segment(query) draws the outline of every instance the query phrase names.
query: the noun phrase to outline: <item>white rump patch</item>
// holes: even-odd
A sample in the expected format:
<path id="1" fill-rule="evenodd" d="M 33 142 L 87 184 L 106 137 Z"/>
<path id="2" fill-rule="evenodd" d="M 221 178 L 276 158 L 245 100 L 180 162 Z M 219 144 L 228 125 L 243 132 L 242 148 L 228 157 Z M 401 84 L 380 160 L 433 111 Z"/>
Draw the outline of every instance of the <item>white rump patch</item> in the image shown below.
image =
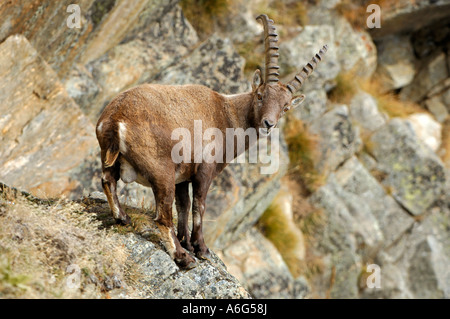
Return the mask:
<path id="1" fill-rule="evenodd" d="M 97 132 L 100 134 L 102 132 L 103 122 L 101 122 L 97 127 Z"/>
<path id="2" fill-rule="evenodd" d="M 119 149 L 122 154 L 126 153 L 127 149 L 126 148 L 125 140 L 126 136 L 126 127 L 125 123 L 120 122 L 118 123 L 119 131 L 118 130 L 119 138 Z"/>

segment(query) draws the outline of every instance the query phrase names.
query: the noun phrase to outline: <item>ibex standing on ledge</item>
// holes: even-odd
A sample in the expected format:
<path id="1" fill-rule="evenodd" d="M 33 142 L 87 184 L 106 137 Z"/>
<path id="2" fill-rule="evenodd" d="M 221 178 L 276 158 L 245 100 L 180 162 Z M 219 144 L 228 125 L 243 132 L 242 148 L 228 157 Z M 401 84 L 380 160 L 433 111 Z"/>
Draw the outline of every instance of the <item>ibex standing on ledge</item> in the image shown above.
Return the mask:
<path id="1" fill-rule="evenodd" d="M 220 129 L 225 137 L 226 128 L 251 128 L 268 133 L 277 123 L 280 117 L 292 107 L 299 105 L 305 96 L 294 97 L 294 93 L 299 90 L 306 79 L 313 71 L 327 49 L 327 45 L 286 85 L 279 83 L 277 35 L 273 22 L 265 15 L 260 15 L 257 19 L 262 21 L 264 28 L 265 52 L 265 74 L 262 79 L 259 69 L 254 74 L 251 92 L 227 96 L 200 85 L 187 85 L 179 86 L 144 84 L 128 90 L 120 94 L 107 105 L 100 118 L 96 127 L 97 137 L 101 148 L 102 174 L 102 185 L 115 219 L 119 222 L 126 224 L 130 223 L 130 219 L 120 206 L 116 192 L 116 184 L 120 177 L 126 183 L 136 182 L 152 188 L 156 202 L 156 221 L 162 235 L 162 239 L 168 252 L 180 267 L 189 269 L 195 266 L 195 260 L 183 248 L 195 253 L 198 258 L 208 258 L 209 250 L 205 244 L 202 232 L 202 219 L 205 212 L 205 202 L 208 190 L 212 181 L 227 165 L 227 161 L 194 163 L 193 159 L 185 163 L 175 163 L 170 156 L 175 143 L 171 138 L 171 132 L 180 127 L 186 128 L 193 132 L 194 120 L 201 120 L 203 129 L 212 128 Z M 189 183 L 192 183 L 193 191 L 193 230 L 189 235 L 188 216 L 191 204 L 188 192 Z M 178 215 L 178 233 L 175 233 L 172 217 L 172 205 L 175 198 Z M 233 158 L 244 152 L 235 148 Z M 194 158 L 193 150 L 190 157 Z"/>

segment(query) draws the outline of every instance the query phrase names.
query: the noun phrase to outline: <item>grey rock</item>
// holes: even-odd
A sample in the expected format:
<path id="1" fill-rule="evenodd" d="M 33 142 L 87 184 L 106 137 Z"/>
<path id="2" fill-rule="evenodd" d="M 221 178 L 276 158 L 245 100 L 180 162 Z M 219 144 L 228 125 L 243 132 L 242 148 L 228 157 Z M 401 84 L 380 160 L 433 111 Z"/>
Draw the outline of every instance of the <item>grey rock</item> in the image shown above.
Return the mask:
<path id="1" fill-rule="evenodd" d="M 431 214 L 419 225 L 412 232 L 410 238 L 411 243 L 410 248 L 404 256 L 409 259 L 409 282 L 410 288 L 416 298 L 450 298 L 450 271 L 448 266 L 450 261 L 450 234 L 449 230 L 450 212 L 445 208 L 436 208 L 431 210 Z"/>
<path id="2" fill-rule="evenodd" d="M 414 221 L 395 201 L 356 158 L 348 159 L 335 173 L 330 174 L 326 184 L 312 195 L 311 202 L 317 207 L 322 208 L 325 215 L 324 225 L 314 237 L 314 254 L 323 257 L 325 271 L 321 276 L 321 280 L 314 280 L 312 290 L 324 297 L 329 289 L 330 280 L 335 283 L 331 286 L 330 296 L 334 298 L 355 298 L 360 295 L 358 288 L 365 265 L 376 256 L 379 256 L 404 239 L 405 234 L 412 228 Z M 370 289 L 362 282 L 364 289 L 362 295 L 370 298 L 381 297 L 389 298 L 411 296 L 407 287 L 408 279 L 397 275 L 403 272 L 392 261 L 380 263 L 378 257 L 375 261 L 381 265 L 382 286 L 385 290 Z"/>
<path id="3" fill-rule="evenodd" d="M 424 113 L 416 113 L 407 117 L 406 120 L 411 126 L 417 138 L 425 145 L 429 147 L 432 151 L 436 152 L 439 148 L 441 144 L 442 139 L 441 134 L 442 129 L 442 125 L 435 120 L 433 118 L 430 114 Z"/>
<path id="4" fill-rule="evenodd" d="M 393 195 L 396 200 L 413 215 L 419 215 L 424 213 L 428 207 L 436 201 L 442 194 L 445 183 L 445 179 L 444 168 L 442 162 L 432 150 L 423 144 L 416 136 L 412 128 L 407 121 L 395 118 L 382 127 L 371 136 L 372 152 L 379 165 L 378 169 L 387 174 L 387 176 L 383 183 L 392 188 Z"/>
<path id="5" fill-rule="evenodd" d="M 342 163 L 353 155 L 362 145 L 359 135 L 359 128 L 354 126 L 351 121 L 347 105 L 337 105 L 322 116 L 311 123 L 310 130 L 313 134 L 318 134 L 318 140 L 319 158 L 315 164 L 317 169 L 321 172 L 328 173 L 334 170 Z"/>
<path id="6" fill-rule="evenodd" d="M 382 17 L 381 28 L 374 28 L 369 30 L 372 37 L 376 39 L 392 34 L 404 34 L 418 30 L 448 16 L 449 15 L 450 3 L 448 0 L 425 1 L 412 2 L 407 0 L 401 0 L 389 3 L 385 6 L 382 7 Z M 411 21 L 415 21 L 417 23 L 411 23 Z"/>
<path id="7" fill-rule="evenodd" d="M 447 256 L 443 255 L 442 246 L 433 236 L 431 236 L 417 245 L 408 270 L 408 274 L 410 278 L 410 282 L 411 288 L 416 298 L 439 298 L 449 297 L 450 289 L 449 291 L 450 277 L 448 266 L 450 261 Z"/>
<path id="8" fill-rule="evenodd" d="M 162 84 L 201 84 L 221 93 L 231 94 L 248 91 L 251 88 L 249 82 L 243 78 L 243 69 L 245 61 L 235 50 L 231 42 L 227 37 L 223 39 L 215 35 L 213 35 L 175 65 L 166 68 L 152 80 Z"/>
<path id="9" fill-rule="evenodd" d="M 331 27 L 333 34 L 334 41 L 332 45 L 330 43 L 330 50 L 335 51 L 335 55 L 325 57 L 331 59 L 339 64 L 340 70 L 346 72 L 351 70 L 360 77 L 367 78 L 373 74 L 377 66 L 377 49 L 370 36 L 366 31 L 360 29 L 358 30 L 354 29 L 348 21 L 334 10 L 325 9 L 323 3 L 313 6 L 309 6 L 308 11 L 309 23 L 314 26 L 325 27 Z M 333 5 L 332 2 L 327 1 L 327 5 Z"/>
<path id="10" fill-rule="evenodd" d="M 365 289 L 362 295 L 374 298 L 449 298 L 450 274 L 448 267 L 450 256 L 450 237 L 448 229 L 449 225 L 449 211 L 445 209 L 434 208 L 426 218 L 420 222 L 415 223 L 411 229 L 407 232 L 393 245 L 380 253 L 377 262 L 381 266 L 382 288 L 378 290 Z"/>
<path id="11" fill-rule="evenodd" d="M 384 125 L 386 121 L 385 116 L 378 110 L 377 102 L 374 97 L 367 93 L 360 91 L 353 97 L 350 103 L 350 114 L 352 119 L 359 125 L 364 129 L 370 132 L 375 130 Z"/>
<path id="12" fill-rule="evenodd" d="M 220 256 L 227 266 L 231 274 L 233 274 L 251 294 L 255 298 L 272 298 L 276 299 L 283 298 L 291 298 L 303 296 L 306 290 L 304 282 L 298 282 L 294 294 L 294 280 L 280 254 L 270 241 L 268 241 L 257 229 L 253 228 L 239 239 L 225 249 L 221 251 Z"/>
<path id="13" fill-rule="evenodd" d="M 72 3 L 69 1 L 61 1 L 41 0 L 31 3 L 25 0 L 20 0 L 13 2 L 4 2 L 0 10 L 0 42 L 2 42 L 11 35 L 20 34 L 27 38 L 30 43 L 49 65 L 54 68 L 59 75 L 64 75 L 69 69 L 84 48 L 85 40 L 95 31 L 90 20 L 90 12 L 87 10 L 81 10 L 81 19 L 80 28 L 68 28 L 66 19 L 67 20 L 70 14 L 66 12 L 67 6 Z M 94 1 L 92 0 L 83 0 L 76 3 L 83 8 L 90 8 Z"/>
<path id="14" fill-rule="evenodd" d="M 425 101 L 424 103 L 427 109 L 431 112 L 438 122 L 443 123 L 449 114 L 449 112 L 446 106 L 443 102 L 442 99 L 444 97 L 438 96 L 433 96 Z"/>
<path id="15" fill-rule="evenodd" d="M 402 89 L 400 96 L 403 99 L 411 100 L 416 102 L 420 102 L 428 96 L 431 92 L 431 91 L 437 87 L 449 77 L 447 69 L 446 55 L 442 52 L 437 52 L 421 62 L 420 68 L 411 84 Z"/>
<path id="16" fill-rule="evenodd" d="M 86 69 L 93 75 L 87 77 L 72 73 L 66 81 L 66 87 L 70 87 L 79 82 L 81 86 L 91 87 L 90 78 L 92 78 L 99 91 L 94 95 L 87 91 L 80 92 L 80 97 L 72 95 L 80 104 L 83 110 L 88 114 L 92 121 L 96 122 L 103 108 L 115 95 L 128 88 L 142 83 L 149 82 L 162 70 L 175 63 L 184 55 L 188 54 L 193 46 L 199 41 L 196 32 L 184 17 L 180 8 L 177 4 L 159 20 L 147 25 L 128 39 L 113 47 L 104 54 L 86 65 Z M 71 89 L 68 91 L 77 94 L 76 90 Z"/>
<path id="17" fill-rule="evenodd" d="M 217 249 L 224 249 L 239 236 L 249 230 L 260 218 L 279 190 L 281 177 L 285 174 L 288 164 L 287 148 L 281 135 L 279 142 L 275 139 L 261 139 L 261 148 L 265 150 L 264 143 L 269 142 L 271 151 L 279 155 L 273 157 L 271 166 L 278 169 L 270 174 L 263 174 L 261 170 L 269 165 L 261 162 L 251 163 L 247 160 L 243 163 L 231 163 L 213 182 L 208 193 L 206 203 L 206 211 L 204 219 L 204 233 L 207 244 Z M 244 154 L 239 158 L 244 159 Z"/>
<path id="18" fill-rule="evenodd" d="M 78 62 L 82 64 L 86 64 L 99 58 L 109 50 L 120 44 L 128 41 L 144 30 L 148 30 L 148 27 L 162 20 L 172 8 L 177 6 L 178 0 L 116 0 L 109 2 L 109 5 L 102 2 L 94 1 L 88 12 L 90 13 L 89 20 L 93 25 L 95 31 L 88 38 L 80 56 Z"/>
<path id="19" fill-rule="evenodd" d="M 327 110 L 327 97 L 326 92 L 323 88 L 318 90 L 313 90 L 306 93 L 305 101 L 298 107 L 290 111 L 292 115 L 306 123 L 310 123 L 318 118 L 324 114 Z"/>
<path id="20" fill-rule="evenodd" d="M 346 72 L 352 70 L 357 75 L 364 78 L 368 78 L 375 72 L 377 65 L 377 49 L 370 36 L 365 30 L 355 30 L 345 18 L 337 16 L 333 20 L 333 30 L 335 34 L 335 38 L 338 42 L 337 49 L 337 58 L 341 66 L 342 71 Z"/>
<path id="21" fill-rule="evenodd" d="M 0 180 L 13 186 L 18 187 L 33 193 L 53 197 L 63 194 L 67 195 L 81 185 L 78 181 L 71 178 L 71 171 L 83 163 L 84 159 L 90 155 L 97 143 L 93 126 L 83 114 L 76 104 L 68 95 L 56 74 L 31 45 L 25 37 L 20 35 L 8 37 L 0 46 L 0 54 L 2 61 L 0 65 L 0 94 L 2 101 L 0 108 L 0 129 L 2 133 L 0 140 L 2 146 L 0 150 Z"/>
<path id="22" fill-rule="evenodd" d="M 447 110 L 450 114 L 450 85 L 445 88 L 444 93 L 442 93 L 442 101 L 447 108 Z M 450 65 L 450 61 L 448 64 Z"/>
<path id="23" fill-rule="evenodd" d="M 416 72 L 414 51 L 409 36 L 393 35 L 394 36 L 385 37 L 377 43 L 378 55 L 378 63 L 377 74 L 380 76 L 385 90 L 389 90 L 401 88 L 411 83 L 414 78 Z"/>
<path id="24" fill-rule="evenodd" d="M 330 81 L 336 77 L 340 70 L 340 66 L 337 59 L 337 52 L 334 35 L 332 27 L 327 25 L 314 26 L 306 25 L 298 35 L 291 39 L 280 43 L 280 56 L 279 61 L 281 69 L 290 75 L 285 78 L 289 81 L 301 70 L 322 47 L 323 45 L 328 44 L 329 48 L 324 59 L 316 70 L 312 74 L 305 83 L 302 90 L 306 92 L 313 90 L 322 89 L 325 83 Z"/>
<path id="25" fill-rule="evenodd" d="M 361 293 L 361 298 L 369 298 L 373 299 L 377 298 L 390 299 L 410 299 L 414 297 L 408 286 L 408 279 L 402 266 L 398 266 L 392 263 L 381 263 L 378 260 L 377 263 L 380 263 L 380 272 L 381 278 L 380 277 L 381 285 L 380 289 L 376 287 L 370 288 L 368 287 L 366 282 L 361 283 L 362 288 Z"/>
<path id="26" fill-rule="evenodd" d="M 326 185 L 322 187 L 312 195 L 312 203 L 325 210 L 328 221 L 320 240 L 317 241 L 325 252 L 336 252 L 345 249 L 360 253 L 364 255 L 371 255 L 384 246 L 387 247 L 397 240 L 413 223 L 413 219 L 387 194 L 383 188 L 356 158 L 355 156 L 348 160 L 334 173 L 330 174 Z"/>
<path id="27" fill-rule="evenodd" d="M 29 40 L 31 44 L 62 79 L 68 74 L 74 64 L 79 63 L 83 65 L 97 58 L 122 41 L 126 35 L 134 34 L 142 24 L 148 24 L 159 20 L 166 12 L 170 8 L 176 5 L 177 0 L 117 0 L 109 3 L 114 5 L 109 6 L 102 1 L 84 0 L 76 2 L 80 7 L 80 28 L 69 28 L 67 22 L 73 12 L 67 12 L 68 6 L 73 3 L 69 0 L 60 1 L 40 0 L 30 3 L 26 0 L 7 2 L 0 9 L 0 42 L 14 34 L 22 34 Z"/>
<path id="28" fill-rule="evenodd" d="M 331 264 L 334 270 L 334 280 L 330 288 L 330 297 L 336 299 L 355 299 L 358 295 L 358 278 L 361 270 L 361 264 L 359 256 L 348 250 L 339 252 L 333 255 L 331 259 Z"/>
<path id="29" fill-rule="evenodd" d="M 85 114 L 89 113 L 90 109 L 93 107 L 92 102 L 96 97 L 99 93 L 101 89 L 97 84 L 93 78 L 91 73 L 82 65 L 75 65 L 71 70 L 64 83 L 65 88 L 67 92 L 80 107 Z"/>
<path id="30" fill-rule="evenodd" d="M 303 299 L 308 298 L 309 294 L 310 294 L 311 290 L 310 284 L 304 276 L 300 276 L 296 278 L 295 279 L 293 285 L 293 295 L 295 299 Z"/>
<path id="31" fill-rule="evenodd" d="M 261 4 L 261 0 L 251 0 L 247 1 L 234 1 L 229 3 L 229 10 L 234 13 L 228 16 L 225 22 L 219 21 L 220 25 L 220 32 L 224 32 L 225 36 L 231 39 L 233 43 L 244 43 L 252 40 L 256 37 L 262 36 L 263 28 L 261 24 L 256 21 L 256 17 L 260 14 L 257 10 L 256 7 Z"/>
<path id="32" fill-rule="evenodd" d="M 147 298 L 191 299 L 240 298 L 250 298 L 250 296 L 234 277 L 228 273 L 225 266 L 213 252 L 211 261 L 198 261 L 198 266 L 188 271 L 181 271 L 175 263 L 165 251 L 158 245 L 142 238 L 134 234 L 130 234 L 124 237 L 123 241 L 130 253 L 130 258 L 138 265 L 139 281 L 135 287 L 139 292 L 140 297 Z"/>

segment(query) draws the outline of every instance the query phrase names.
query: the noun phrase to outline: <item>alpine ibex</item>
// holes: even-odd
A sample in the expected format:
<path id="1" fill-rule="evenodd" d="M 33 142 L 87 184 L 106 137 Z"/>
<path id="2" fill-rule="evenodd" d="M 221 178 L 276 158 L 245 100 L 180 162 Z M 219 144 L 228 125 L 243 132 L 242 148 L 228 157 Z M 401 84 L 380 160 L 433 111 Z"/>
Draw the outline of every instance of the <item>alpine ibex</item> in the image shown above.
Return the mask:
<path id="1" fill-rule="evenodd" d="M 277 35 L 273 22 L 264 14 L 257 17 L 264 25 L 265 57 L 265 74 L 263 78 L 259 70 L 254 73 L 251 92 L 232 95 L 222 95 L 202 85 L 184 85 L 180 86 L 149 84 L 140 85 L 122 92 L 106 106 L 96 126 L 97 137 L 101 148 L 102 174 L 102 185 L 115 219 L 124 224 L 130 223 L 130 219 L 120 206 L 116 192 L 116 184 L 120 177 L 126 183 L 136 182 L 152 188 L 156 202 L 156 222 L 161 232 L 163 242 L 168 252 L 180 267 L 189 269 L 195 266 L 195 260 L 183 248 L 195 253 L 198 258 L 208 258 L 210 253 L 205 243 L 202 232 L 202 219 L 205 212 L 205 199 L 212 180 L 224 169 L 228 162 L 201 162 L 189 161 L 176 164 L 171 157 L 171 151 L 175 143 L 171 137 L 172 130 L 182 127 L 193 131 L 194 120 L 201 120 L 203 129 L 217 128 L 224 132 L 228 128 L 253 128 L 268 134 L 282 115 L 292 107 L 298 106 L 304 99 L 304 95 L 294 97 L 294 93 L 299 90 L 306 79 L 313 71 L 327 49 L 326 45 L 313 58 L 290 82 L 285 85 L 279 82 Z M 193 191 L 192 213 L 193 227 L 191 235 L 188 226 L 188 216 L 191 204 L 188 191 L 189 183 L 192 183 Z M 175 198 L 178 215 L 178 228 L 176 233 L 173 225 L 172 214 L 172 206 Z M 234 150 L 233 159 L 245 150 Z M 188 156 L 194 158 L 194 152 Z"/>

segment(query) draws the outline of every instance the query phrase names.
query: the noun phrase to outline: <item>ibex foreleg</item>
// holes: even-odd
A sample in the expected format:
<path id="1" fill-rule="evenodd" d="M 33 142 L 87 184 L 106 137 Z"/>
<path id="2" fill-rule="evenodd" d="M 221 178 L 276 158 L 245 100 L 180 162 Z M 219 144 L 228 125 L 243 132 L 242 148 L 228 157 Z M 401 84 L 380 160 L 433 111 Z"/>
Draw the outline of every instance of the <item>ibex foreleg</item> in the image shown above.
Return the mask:
<path id="1" fill-rule="evenodd" d="M 161 238 L 166 249 L 169 254 L 181 268 L 190 269 L 196 266 L 196 261 L 182 247 L 175 233 L 172 216 L 172 207 L 175 195 L 175 183 L 167 180 L 160 183 L 155 183 L 152 188 L 154 192 L 156 203 L 156 216 L 155 220 L 161 233 Z"/>
<path id="2" fill-rule="evenodd" d="M 183 247 L 192 252 L 194 252 L 194 249 L 190 241 L 190 235 L 188 222 L 191 203 L 189 195 L 189 182 L 183 182 L 176 185 L 175 195 L 176 199 L 176 205 L 178 216 L 178 221 L 177 236 L 182 246 Z"/>
<path id="3" fill-rule="evenodd" d="M 205 207 L 206 197 L 211 183 L 213 178 L 213 173 L 214 167 L 202 166 L 198 171 L 196 177 L 193 182 L 193 205 L 192 209 L 193 219 L 193 227 L 191 237 L 191 242 L 197 257 L 203 259 L 210 259 L 210 252 L 205 243 L 202 230 L 203 218 L 205 211 Z"/>

